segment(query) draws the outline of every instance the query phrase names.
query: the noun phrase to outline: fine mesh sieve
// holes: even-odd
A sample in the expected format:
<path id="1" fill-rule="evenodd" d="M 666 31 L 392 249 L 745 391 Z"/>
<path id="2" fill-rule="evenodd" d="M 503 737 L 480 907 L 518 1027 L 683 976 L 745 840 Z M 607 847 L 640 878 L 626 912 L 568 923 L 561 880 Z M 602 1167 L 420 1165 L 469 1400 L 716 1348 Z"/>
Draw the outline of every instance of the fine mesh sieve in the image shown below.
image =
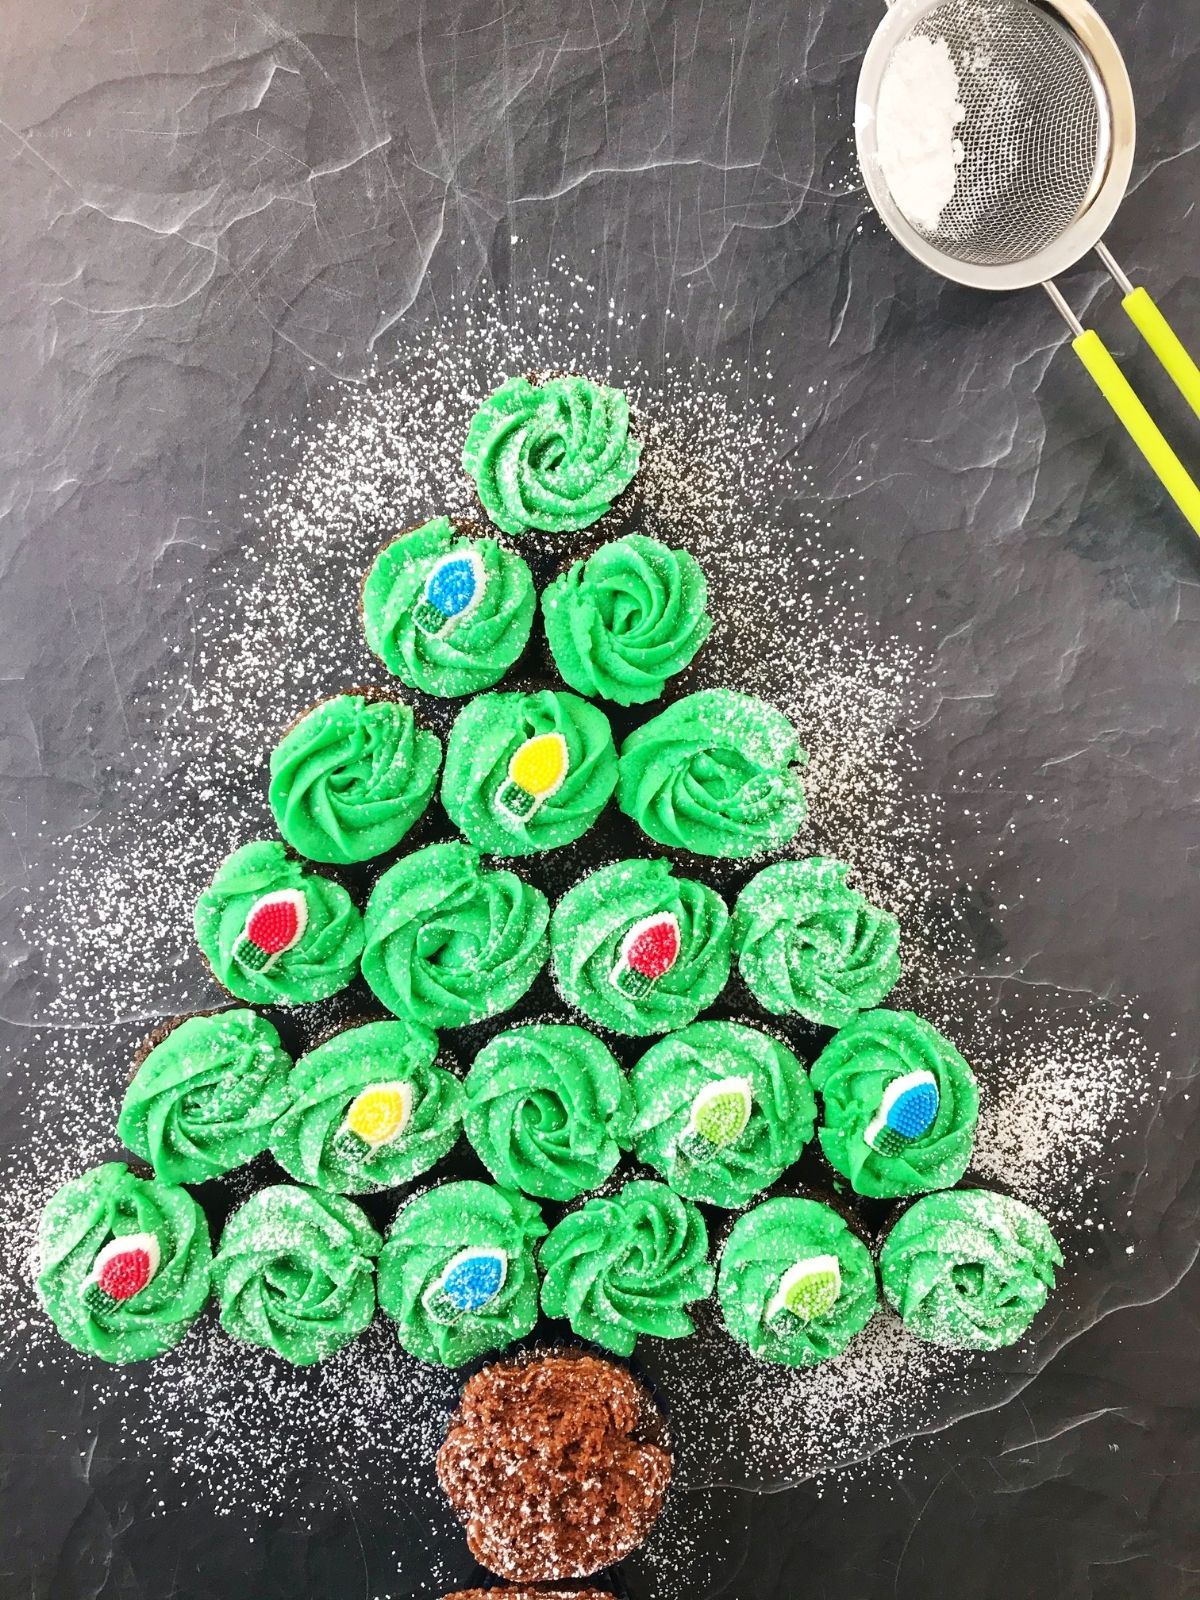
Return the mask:
<path id="1" fill-rule="evenodd" d="M 1052 280 L 1094 248 L 1121 290 L 1125 310 L 1199 416 L 1200 372 L 1143 287 L 1135 289 L 1101 241 L 1125 194 L 1132 167 L 1136 125 L 1132 88 L 1116 41 L 1087 0 L 888 0 L 891 9 L 874 36 L 860 73 L 855 122 L 859 159 L 868 192 L 886 226 L 910 253 L 939 274 L 974 287 L 1003 290 L 1042 285 L 1075 334 L 1074 350 L 1196 531 L 1200 534 L 1200 493 L 1096 333 L 1085 330 Z"/>

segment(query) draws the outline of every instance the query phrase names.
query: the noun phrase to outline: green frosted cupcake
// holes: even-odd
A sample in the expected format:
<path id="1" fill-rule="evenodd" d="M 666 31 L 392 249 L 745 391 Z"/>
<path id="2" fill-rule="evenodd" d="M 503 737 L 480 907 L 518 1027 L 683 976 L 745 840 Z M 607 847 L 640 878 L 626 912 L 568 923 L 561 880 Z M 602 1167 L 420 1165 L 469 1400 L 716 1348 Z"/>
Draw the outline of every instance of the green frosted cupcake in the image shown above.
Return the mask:
<path id="1" fill-rule="evenodd" d="M 959 1190 L 926 1196 L 905 1210 L 887 1236 L 879 1259 L 883 1294 L 913 1335 L 936 1344 L 960 1349 L 993 1350 L 1013 1344 L 1028 1329 L 1055 1285 L 1055 1270 L 1063 1264 L 1063 1256 L 1044 1218 L 1033 1208 L 1006 1195 L 982 1190 Z"/>
<path id="2" fill-rule="evenodd" d="M 441 745 L 436 733 L 418 728 L 408 705 L 367 692 L 344 693 L 324 701 L 296 721 L 271 754 L 269 801 L 282 837 L 300 854 L 323 863 L 348 864 L 363 861 L 394 849 L 424 812 L 434 791 L 441 762 Z"/>
<path id="3" fill-rule="evenodd" d="M 661 697 L 668 680 L 688 666 L 710 632 L 705 575 L 696 560 L 684 550 L 672 549 L 649 537 L 632 534 L 604 545 L 586 561 L 577 561 L 543 591 L 542 606 L 550 649 L 562 678 L 581 694 L 609 699 L 625 707 Z"/>
<path id="4" fill-rule="evenodd" d="M 63 1185 L 48 1202 L 39 1224 L 37 1288 L 40 1299 L 64 1339 L 81 1352 L 118 1364 L 154 1358 L 179 1344 L 209 1298 L 212 1253 L 207 1221 L 192 1197 L 181 1188 L 133 1176 L 123 1163 L 106 1163 Z"/>
<path id="5" fill-rule="evenodd" d="M 807 808 L 799 769 L 808 759 L 789 720 L 779 710 L 752 696 L 723 688 L 687 695 L 629 735 L 620 749 L 618 805 L 655 842 L 706 856 L 741 858 L 780 848 L 796 834 Z"/>
<path id="6" fill-rule="evenodd" d="M 602 518 L 631 482 L 637 470 L 641 446 L 630 434 L 629 404 L 622 392 L 575 375 L 538 379 L 519 376 L 508 379 L 485 400 L 471 420 L 463 453 L 463 469 L 475 483 L 482 506 L 496 526 L 513 535 L 533 530 L 564 532 L 584 529 Z"/>
<path id="7" fill-rule="evenodd" d="M 862 1014 L 837 1034 L 812 1066 L 811 1079 L 823 1102 L 819 1141 L 829 1162 L 860 1194 L 877 1198 L 899 1197 L 952 1186 L 962 1177 L 970 1160 L 978 1111 L 978 1089 L 971 1069 L 956 1049 L 927 1022 L 910 1012 L 881 1009 Z"/>
<path id="8" fill-rule="evenodd" d="M 547 960 L 549 907 L 543 894 L 510 871 L 482 871 L 478 851 L 463 843 L 431 845 L 404 858 L 382 875 L 371 893 L 365 915 L 364 977 L 382 1004 L 402 1019 L 430 1029 L 461 1027 L 508 1009 L 525 994 Z"/>
<path id="9" fill-rule="evenodd" d="M 310 1365 L 336 1352 L 359 1336 L 373 1319 L 376 1301 L 374 1261 L 383 1242 L 360 1208 L 345 1197 L 279 1184 L 254 1194 L 227 1220 L 213 1264 L 213 1281 L 219 1302 L 221 1324 L 233 1338 L 270 1350 L 294 1365 Z"/>
<path id="10" fill-rule="evenodd" d="M 714 1272 L 707 1259 L 708 1237 L 699 1208 L 681 1199 L 664 1184 L 633 1179 L 615 1195 L 590 1199 L 559 1222 L 541 1248 L 542 1310 L 550 1317 L 566 1318 L 576 1334 L 620 1356 L 629 1357 L 640 1334 L 669 1339 L 688 1336 L 695 1329 L 686 1308 L 712 1291 Z"/>
<path id="11" fill-rule="evenodd" d="M 525 855 L 562 846 L 577 839 L 590 828 L 612 795 L 617 779 L 617 757 L 608 720 L 602 711 L 573 694 L 544 690 L 532 694 L 498 693 L 478 697 L 461 712 L 449 737 L 441 800 L 449 816 L 472 844 L 482 851 L 504 856 Z"/>
<path id="12" fill-rule="evenodd" d="M 765 1033 L 734 1022 L 696 1022 L 653 1044 L 631 1071 L 630 1082 L 634 1099 L 632 1135 L 638 1159 L 656 1169 L 677 1193 L 687 1198 L 729 1208 L 739 1208 L 776 1181 L 796 1161 L 813 1134 L 817 1106 L 803 1065 L 785 1045 Z"/>
<path id="13" fill-rule="evenodd" d="M 528 1024 L 497 1035 L 477 1056 L 465 1080 L 465 1127 L 470 1143 L 497 1182 L 543 1198 L 566 1201 L 602 1184 L 618 1164 L 621 1150 L 630 1145 L 629 1125 L 632 1104 L 628 1083 L 615 1058 L 601 1041 L 582 1027 L 559 1024 Z"/>
<path id="14" fill-rule="evenodd" d="M 734 951 L 742 978 L 763 1008 L 777 1015 L 798 1015 L 823 1027 L 842 1028 L 860 1012 L 879 1005 L 900 977 L 899 924 L 893 915 L 875 906 L 847 885 L 850 868 L 834 860 L 820 857 L 774 864 L 757 874 L 739 895 L 734 914 Z"/>
<path id="15" fill-rule="evenodd" d="M 701 882 L 674 876 L 664 860 L 627 860 L 597 870 L 569 891 L 557 905 L 550 928 L 555 978 L 566 1000 L 600 1025 L 620 1033 L 644 1036 L 683 1027 L 716 998 L 728 978 L 732 932 L 729 915 L 719 895 Z"/>
<path id="16" fill-rule="evenodd" d="M 258 1004 L 300 1004 L 326 999 L 347 986 L 357 974 L 363 943 L 362 917 L 344 888 L 324 876 L 304 870 L 278 841 L 258 841 L 239 848 L 222 863 L 213 880 L 197 901 L 194 918 L 197 942 L 217 981 L 235 997 Z"/>
<path id="17" fill-rule="evenodd" d="M 165 1183 L 200 1183 L 223 1175 L 248 1162 L 267 1147 L 273 1125 L 288 1104 L 287 1080 L 292 1063 L 271 1023 L 251 1010 L 235 1009 L 216 1014 L 187 1017 L 154 1036 L 125 1095 L 117 1126 L 118 1135 L 129 1149 L 152 1165 L 157 1177 Z"/>
<path id="18" fill-rule="evenodd" d="M 454 1075 L 435 1065 L 439 1045 L 433 1032 L 399 1021 L 380 1021 L 345 1028 L 298 1060 L 288 1082 L 289 1105 L 273 1130 L 270 1149 L 281 1167 L 298 1181 L 326 1191 L 354 1194 L 395 1187 L 426 1171 L 453 1147 L 461 1131 L 463 1090 Z"/>
<path id="19" fill-rule="evenodd" d="M 530 633 L 537 599 L 527 563 L 492 538 L 475 536 L 483 532 L 479 524 L 440 516 L 406 532 L 381 549 L 365 577 L 362 592 L 362 613 L 367 645 L 392 673 L 411 688 L 442 698 L 477 693 L 497 683 L 523 652 Z"/>
<path id="20" fill-rule="evenodd" d="M 426 1362 L 455 1368 L 485 1353 L 503 1349 L 532 1331 L 538 1318 L 538 1277 L 533 1250 L 547 1230 L 537 1204 L 513 1191 L 470 1180 L 443 1184 L 405 1203 L 393 1222 L 379 1264 L 379 1297 L 382 1310 L 396 1322 L 398 1341 L 407 1352 Z"/>
<path id="21" fill-rule="evenodd" d="M 756 1206 L 736 1220 L 721 1251 L 717 1295 L 728 1332 L 764 1362 L 795 1367 L 810 1367 L 840 1354 L 869 1321 L 878 1305 L 876 1274 L 870 1251 L 833 1208 L 804 1198 L 775 1198 Z"/>

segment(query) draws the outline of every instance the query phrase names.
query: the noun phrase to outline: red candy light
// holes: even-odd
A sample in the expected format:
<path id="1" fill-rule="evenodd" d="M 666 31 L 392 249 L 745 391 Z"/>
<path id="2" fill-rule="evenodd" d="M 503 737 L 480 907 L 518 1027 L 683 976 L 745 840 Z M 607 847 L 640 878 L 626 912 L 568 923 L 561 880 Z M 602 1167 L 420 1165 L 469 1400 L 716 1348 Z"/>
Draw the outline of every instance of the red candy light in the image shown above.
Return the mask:
<path id="1" fill-rule="evenodd" d="M 283 953 L 294 946 L 303 935 L 307 921 L 307 904 L 304 894 L 297 890 L 285 890 L 263 896 L 253 905 L 247 916 L 245 926 L 234 947 L 233 956 L 244 966 L 258 972 L 266 971 Z"/>
<path id="2" fill-rule="evenodd" d="M 673 913 L 658 913 L 638 921 L 627 930 L 622 941 L 620 957 L 611 977 L 614 985 L 632 998 L 640 998 L 673 967 L 679 955 L 681 943 L 678 922 Z"/>
<path id="3" fill-rule="evenodd" d="M 149 1232 L 119 1237 L 111 1241 L 98 1253 L 85 1286 L 85 1296 L 91 1310 L 101 1311 L 115 1304 L 130 1300 L 145 1288 L 157 1272 L 160 1260 L 160 1251 L 157 1237 Z"/>

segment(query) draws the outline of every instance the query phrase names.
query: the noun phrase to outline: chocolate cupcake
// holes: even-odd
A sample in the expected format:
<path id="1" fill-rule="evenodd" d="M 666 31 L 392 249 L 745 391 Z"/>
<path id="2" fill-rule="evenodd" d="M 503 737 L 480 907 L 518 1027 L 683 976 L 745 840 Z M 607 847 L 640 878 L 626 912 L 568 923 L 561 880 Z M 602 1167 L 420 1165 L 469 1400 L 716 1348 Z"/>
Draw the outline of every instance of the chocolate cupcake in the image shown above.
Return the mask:
<path id="1" fill-rule="evenodd" d="M 1062 1253 L 1044 1218 L 1033 1208 L 1009 1195 L 985 1189 L 963 1188 L 927 1195 L 909 1205 L 889 1230 L 880 1253 L 879 1270 L 884 1297 L 914 1335 L 928 1342 L 957 1349 L 994 1350 L 1013 1344 L 1027 1331 L 1055 1285 L 1055 1270 L 1063 1264 Z"/>
<path id="2" fill-rule="evenodd" d="M 612 1600 L 611 1592 L 593 1589 L 528 1587 L 528 1586 L 515 1587 L 503 1586 L 485 1590 L 477 1588 L 448 1595 L 444 1600 Z"/>
<path id="3" fill-rule="evenodd" d="M 561 533 L 585 529 L 605 517 L 628 492 L 639 463 L 641 444 L 631 435 L 629 404 L 623 392 L 578 376 L 549 374 L 511 377 L 485 399 L 472 418 L 463 451 L 463 469 L 473 481 L 483 509 L 495 525 L 513 536 L 535 531 Z"/>
<path id="4" fill-rule="evenodd" d="M 325 1000 L 347 986 L 356 977 L 363 946 L 363 920 L 345 888 L 326 876 L 303 868 L 279 841 L 257 841 L 241 847 L 225 859 L 195 905 L 194 924 L 198 944 L 217 981 L 236 998 L 263 1005 L 291 1005 Z"/>
<path id="5" fill-rule="evenodd" d="M 529 1023 L 496 1035 L 478 1054 L 465 1079 L 465 1131 L 474 1149 L 497 1182 L 538 1197 L 567 1202 L 604 1182 L 617 1166 L 622 1149 L 629 1148 L 632 1100 L 628 1083 L 616 1059 L 601 1040 L 583 1028 L 571 1024 Z"/>
<path id="6" fill-rule="evenodd" d="M 729 1209 L 743 1206 L 779 1179 L 813 1137 L 817 1104 L 802 1064 L 788 1047 L 770 1035 L 734 1021 L 696 1022 L 655 1042 L 634 1066 L 629 1077 L 635 1105 L 631 1133 L 638 1159 L 659 1171 L 678 1195 Z"/>
<path id="7" fill-rule="evenodd" d="M 541 601 L 550 651 L 565 682 L 584 696 L 606 698 L 626 707 L 660 698 L 669 680 L 688 666 L 712 629 L 707 609 L 707 583 L 699 563 L 686 551 L 668 547 L 644 535 L 630 534 L 603 545 L 586 560 L 576 561 L 544 590 Z"/>
<path id="8" fill-rule="evenodd" d="M 124 1095 L 116 1132 L 130 1150 L 151 1164 L 158 1179 L 167 1183 L 202 1183 L 241 1167 L 267 1148 L 274 1124 L 288 1105 L 288 1075 L 293 1064 L 271 1022 L 249 1009 L 233 1009 L 176 1019 L 156 1030 L 142 1046 L 135 1075 Z"/>
<path id="9" fill-rule="evenodd" d="M 833 1037 L 812 1067 L 811 1080 L 823 1103 L 818 1136 L 827 1159 L 857 1193 L 874 1198 L 895 1198 L 952 1186 L 963 1176 L 971 1156 L 978 1113 L 978 1089 L 972 1070 L 952 1044 L 923 1019 L 910 1012 L 880 1009 L 863 1013 Z"/>
<path id="10" fill-rule="evenodd" d="M 644 1037 L 684 1026 L 715 1000 L 728 979 L 732 933 L 728 910 L 718 894 L 702 882 L 675 877 L 665 860 L 625 860 L 596 871 L 569 890 L 555 907 L 550 932 L 555 979 L 565 999 L 598 1024 L 619 1033 Z"/>
<path id="11" fill-rule="evenodd" d="M 872 1317 L 878 1305 L 876 1273 L 870 1250 L 835 1209 L 808 1198 L 775 1197 L 754 1206 L 735 1220 L 720 1251 L 717 1296 L 727 1331 L 763 1362 L 798 1367 L 813 1366 L 841 1353 Z"/>
<path id="12" fill-rule="evenodd" d="M 715 1275 L 708 1259 L 708 1236 L 703 1216 L 696 1206 L 680 1198 L 665 1184 L 635 1178 L 611 1195 L 595 1196 L 564 1216 L 541 1247 L 540 1261 L 543 1272 L 542 1308 L 547 1316 L 567 1319 L 574 1333 L 618 1355 L 630 1356 L 640 1335 L 674 1339 L 688 1336 L 695 1330 L 687 1308 L 710 1293 Z"/>
<path id="13" fill-rule="evenodd" d="M 481 524 L 442 515 L 402 533 L 379 552 L 364 578 L 361 596 L 362 621 L 368 646 L 393 675 L 410 687 L 440 698 L 478 693 L 497 683 L 525 650 L 537 604 L 533 581 L 526 561 L 485 534 Z"/>
<path id="14" fill-rule="evenodd" d="M 723 688 L 689 694 L 631 733 L 620 748 L 618 805 L 654 842 L 709 857 L 744 858 L 779 849 L 795 836 L 807 807 L 799 770 L 807 760 L 790 721 L 780 710 L 755 697 Z"/>
<path id="15" fill-rule="evenodd" d="M 342 1196 L 281 1183 L 254 1193 L 226 1222 L 211 1269 L 223 1328 L 234 1338 L 269 1350 L 295 1365 L 311 1365 L 356 1339 L 372 1321 L 376 1304 L 374 1262 L 382 1242 L 361 1208 Z"/>
<path id="16" fill-rule="evenodd" d="M 532 1331 L 538 1318 L 538 1275 L 533 1251 L 547 1229 L 537 1204 L 514 1191 L 470 1179 L 441 1184 L 406 1202 L 394 1220 L 379 1260 L 378 1289 L 381 1308 L 396 1324 L 398 1341 L 406 1351 L 429 1363 L 455 1368 L 487 1352 L 502 1350 Z"/>
<path id="17" fill-rule="evenodd" d="M 429 1029 L 461 1027 L 509 1009 L 527 992 L 547 960 L 549 908 L 544 894 L 509 870 L 483 871 L 478 851 L 460 841 L 428 846 L 402 859 L 381 876 L 371 893 L 365 913 L 365 946 L 362 957 L 362 974 L 381 1003 L 397 1017 Z"/>
<path id="18" fill-rule="evenodd" d="M 458 1079 L 436 1064 L 438 1040 L 431 1031 L 396 1019 L 356 1024 L 336 1033 L 299 1058 L 287 1081 L 287 1105 L 274 1127 L 269 1147 L 281 1167 L 297 1181 L 332 1193 L 357 1194 L 397 1187 L 429 1169 L 455 1145 L 461 1132 L 463 1092 Z"/>
<path id="19" fill-rule="evenodd" d="M 437 1458 L 438 1478 L 457 1516 L 465 1525 L 468 1545 L 479 1564 L 521 1585 L 588 1577 L 628 1555 L 644 1541 L 662 1509 L 671 1475 L 671 1458 L 662 1421 L 648 1393 L 625 1369 L 593 1356 L 553 1353 L 529 1360 L 497 1363 L 469 1380 Z"/>
<path id="20" fill-rule="evenodd" d="M 820 1026 L 843 1028 L 860 1012 L 879 1005 L 901 976 L 899 921 L 847 885 L 850 867 L 831 859 L 815 857 L 806 860 L 779 862 L 760 871 L 740 893 L 734 910 L 734 952 L 741 977 L 758 1003 L 774 1015 L 798 1015 Z"/>
<path id="21" fill-rule="evenodd" d="M 271 754 L 269 801 L 282 837 L 296 852 L 318 862 L 343 865 L 364 861 L 393 850 L 424 812 L 434 792 L 441 763 L 441 742 L 434 732 L 418 727 L 410 707 L 378 690 L 351 690 L 320 702 L 293 722 Z"/>
<path id="22" fill-rule="evenodd" d="M 449 737 L 441 795 L 446 812 L 470 842 L 480 850 L 501 856 L 526 855 L 563 846 L 576 840 L 592 826 L 611 797 L 617 781 L 617 757 L 608 720 L 602 711 L 573 694 L 543 689 L 533 693 L 494 693 L 474 699 L 459 715 Z"/>
<path id="23" fill-rule="evenodd" d="M 182 1340 L 209 1298 L 212 1254 L 208 1225 L 198 1205 L 183 1188 L 134 1176 L 122 1162 L 101 1165 L 62 1186 L 47 1203 L 39 1224 L 36 1286 L 39 1298 L 63 1338 L 76 1349 L 114 1364 L 150 1359 L 170 1350 Z"/>

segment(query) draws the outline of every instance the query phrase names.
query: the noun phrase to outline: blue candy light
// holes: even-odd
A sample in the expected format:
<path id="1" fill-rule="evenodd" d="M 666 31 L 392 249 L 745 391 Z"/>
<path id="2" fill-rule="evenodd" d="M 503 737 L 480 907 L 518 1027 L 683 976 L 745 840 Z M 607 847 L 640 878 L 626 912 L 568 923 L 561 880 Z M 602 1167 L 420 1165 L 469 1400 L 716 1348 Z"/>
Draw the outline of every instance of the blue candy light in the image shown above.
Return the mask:
<path id="1" fill-rule="evenodd" d="M 455 550 L 440 558 L 432 567 L 427 575 L 423 598 L 414 611 L 414 621 L 419 630 L 433 636 L 441 635 L 460 622 L 477 606 L 482 596 L 486 580 L 482 561 L 475 550 Z"/>

